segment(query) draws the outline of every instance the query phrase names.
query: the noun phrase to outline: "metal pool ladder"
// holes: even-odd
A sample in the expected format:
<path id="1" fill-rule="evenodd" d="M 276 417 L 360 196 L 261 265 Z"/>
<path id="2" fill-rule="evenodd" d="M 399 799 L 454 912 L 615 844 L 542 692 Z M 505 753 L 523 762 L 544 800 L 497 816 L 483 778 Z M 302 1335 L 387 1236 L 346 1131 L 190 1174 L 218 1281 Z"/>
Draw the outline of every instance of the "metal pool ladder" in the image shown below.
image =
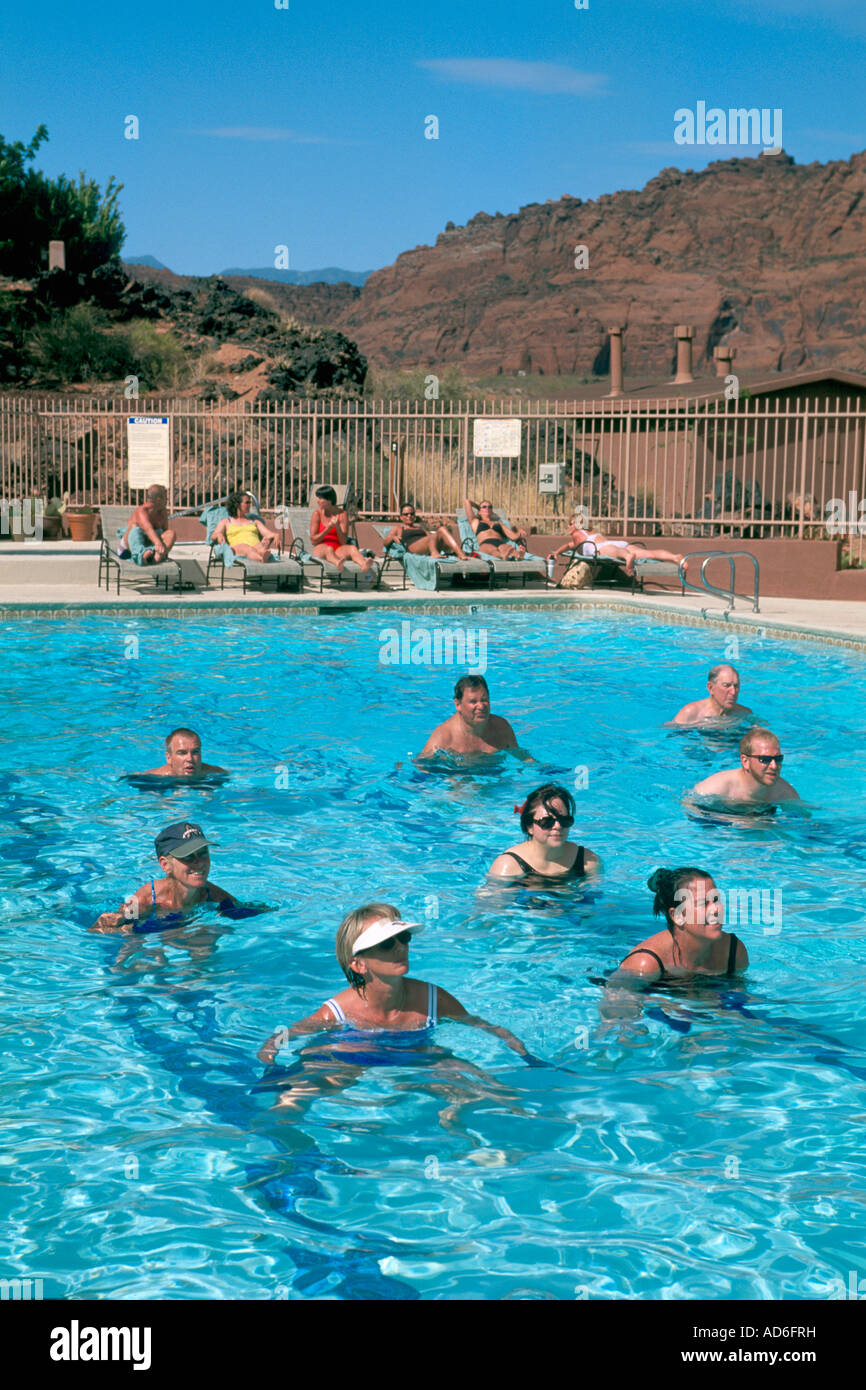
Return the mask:
<path id="1" fill-rule="evenodd" d="M 750 552 L 744 550 L 736 551 L 711 550 L 702 552 L 693 552 L 684 558 L 693 563 L 699 556 L 704 556 L 701 566 L 699 583 L 692 582 L 683 572 L 681 561 L 678 570 L 679 578 L 683 586 L 699 592 L 706 592 L 726 600 L 728 606 L 726 612 L 733 610 L 737 598 L 752 603 L 752 612 L 759 613 L 759 565 L 755 556 Z M 735 592 L 735 563 L 738 558 L 748 559 L 754 567 L 754 588 L 752 594 Z M 706 576 L 706 569 L 709 563 L 720 559 L 728 559 L 730 569 L 728 589 L 718 587 L 710 583 Z"/>

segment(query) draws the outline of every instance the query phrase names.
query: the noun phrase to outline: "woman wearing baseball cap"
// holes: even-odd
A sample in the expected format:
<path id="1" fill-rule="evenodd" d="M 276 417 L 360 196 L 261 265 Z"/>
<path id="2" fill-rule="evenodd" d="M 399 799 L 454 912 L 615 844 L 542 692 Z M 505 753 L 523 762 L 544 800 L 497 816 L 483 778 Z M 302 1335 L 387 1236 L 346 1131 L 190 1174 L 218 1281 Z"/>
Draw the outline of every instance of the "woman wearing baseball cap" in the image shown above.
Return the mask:
<path id="1" fill-rule="evenodd" d="M 221 910 L 244 911 L 233 896 L 209 881 L 210 863 L 209 847 L 213 842 L 207 839 L 200 826 L 187 822 L 178 822 L 166 827 L 155 839 L 156 854 L 165 877 L 145 884 L 127 900 L 119 911 L 103 913 L 89 929 L 93 932 L 139 934 L 176 928 L 193 908 L 208 902 L 217 903 Z"/>
<path id="2" fill-rule="evenodd" d="M 433 1028 L 441 1018 L 475 1026 L 497 1035 L 531 1065 L 542 1065 L 510 1031 L 469 1014 L 454 996 L 438 986 L 408 977 L 410 940 L 425 929 L 421 923 L 403 921 L 397 908 L 381 902 L 368 904 L 348 914 L 339 927 L 336 940 L 336 956 L 350 984 L 306 1018 L 289 1028 L 281 1027 L 264 1043 L 257 1055 L 265 1064 L 271 1064 L 280 1048 L 293 1038 L 326 1030 L 334 1035 L 321 1059 L 360 1065 L 390 1065 L 413 1062 L 412 1052 L 429 1045 Z"/>

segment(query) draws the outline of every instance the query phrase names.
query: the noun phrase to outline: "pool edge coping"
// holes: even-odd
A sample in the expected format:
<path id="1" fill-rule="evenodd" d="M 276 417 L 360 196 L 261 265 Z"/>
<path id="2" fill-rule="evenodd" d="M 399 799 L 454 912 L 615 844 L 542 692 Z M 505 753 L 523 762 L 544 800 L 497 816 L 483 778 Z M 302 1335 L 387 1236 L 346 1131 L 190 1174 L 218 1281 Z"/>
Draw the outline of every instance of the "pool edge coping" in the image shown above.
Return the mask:
<path id="1" fill-rule="evenodd" d="M 531 595 L 483 592 L 455 599 L 454 594 L 405 596 L 402 590 L 387 594 L 363 592 L 326 598 L 314 597 L 287 601 L 276 596 L 269 602 L 255 599 L 244 602 L 231 598 L 199 602 L 194 599 L 169 596 L 152 605 L 148 600 L 119 598 L 107 604 L 103 599 L 74 599 L 59 605 L 53 600 L 0 600 L 0 617 L 9 618 L 43 617 L 57 621 L 81 615 L 105 616 L 137 614 L 146 619 L 180 612 L 195 618 L 212 614 L 240 613 L 251 616 L 280 615 L 325 616 L 332 614 L 374 611 L 387 608 L 426 614 L 477 613 L 487 607 L 524 611 L 597 609 L 636 616 L 642 615 L 671 624 L 759 633 L 762 638 L 769 635 L 866 651 L 866 636 L 860 637 L 836 628 L 818 628 L 753 613 L 730 611 L 707 612 L 659 602 L 643 595 L 613 597 L 597 593 L 565 595 L 534 591 Z"/>

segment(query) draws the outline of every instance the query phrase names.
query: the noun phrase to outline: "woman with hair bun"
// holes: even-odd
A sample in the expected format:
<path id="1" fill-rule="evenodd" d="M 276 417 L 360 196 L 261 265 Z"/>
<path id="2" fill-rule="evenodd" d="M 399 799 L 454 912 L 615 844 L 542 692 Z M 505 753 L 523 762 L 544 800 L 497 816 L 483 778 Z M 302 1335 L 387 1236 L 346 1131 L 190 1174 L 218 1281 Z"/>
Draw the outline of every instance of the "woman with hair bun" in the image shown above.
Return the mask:
<path id="1" fill-rule="evenodd" d="M 622 983 L 622 975 L 633 976 L 643 982 L 669 981 L 697 975 L 731 976 L 746 969 L 749 962 L 747 950 L 734 934 L 723 931 L 724 910 L 722 900 L 711 875 L 701 868 L 686 866 L 673 869 L 659 868 L 649 878 L 647 886 L 654 895 L 653 914 L 665 917 L 665 927 L 644 941 L 626 956 L 615 973 L 608 981 Z"/>
<path id="2" fill-rule="evenodd" d="M 561 785 L 549 783 L 535 789 L 527 797 L 522 807 L 514 807 L 520 814 L 520 826 L 527 838 L 524 842 L 513 846 L 495 859 L 489 871 L 490 877 L 513 882 L 531 881 L 536 887 L 539 880 L 558 881 L 580 879 L 600 869 L 600 859 L 591 851 L 568 840 L 568 832 L 574 823 L 575 803 L 571 793 Z"/>

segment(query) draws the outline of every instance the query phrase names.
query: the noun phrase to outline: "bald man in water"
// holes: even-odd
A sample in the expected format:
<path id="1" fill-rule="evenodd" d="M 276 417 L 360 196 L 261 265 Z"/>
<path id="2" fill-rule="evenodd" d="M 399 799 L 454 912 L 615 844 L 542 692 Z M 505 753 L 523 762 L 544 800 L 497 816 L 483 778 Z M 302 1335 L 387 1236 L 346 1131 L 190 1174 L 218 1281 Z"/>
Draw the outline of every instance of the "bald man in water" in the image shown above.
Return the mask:
<path id="1" fill-rule="evenodd" d="M 678 725 L 692 725 L 708 721 L 735 721 L 752 715 L 752 711 L 738 702 L 740 679 L 737 669 L 730 665 L 723 664 L 714 667 L 709 671 L 707 683 L 708 697 L 688 704 L 681 708 L 671 723 Z"/>

